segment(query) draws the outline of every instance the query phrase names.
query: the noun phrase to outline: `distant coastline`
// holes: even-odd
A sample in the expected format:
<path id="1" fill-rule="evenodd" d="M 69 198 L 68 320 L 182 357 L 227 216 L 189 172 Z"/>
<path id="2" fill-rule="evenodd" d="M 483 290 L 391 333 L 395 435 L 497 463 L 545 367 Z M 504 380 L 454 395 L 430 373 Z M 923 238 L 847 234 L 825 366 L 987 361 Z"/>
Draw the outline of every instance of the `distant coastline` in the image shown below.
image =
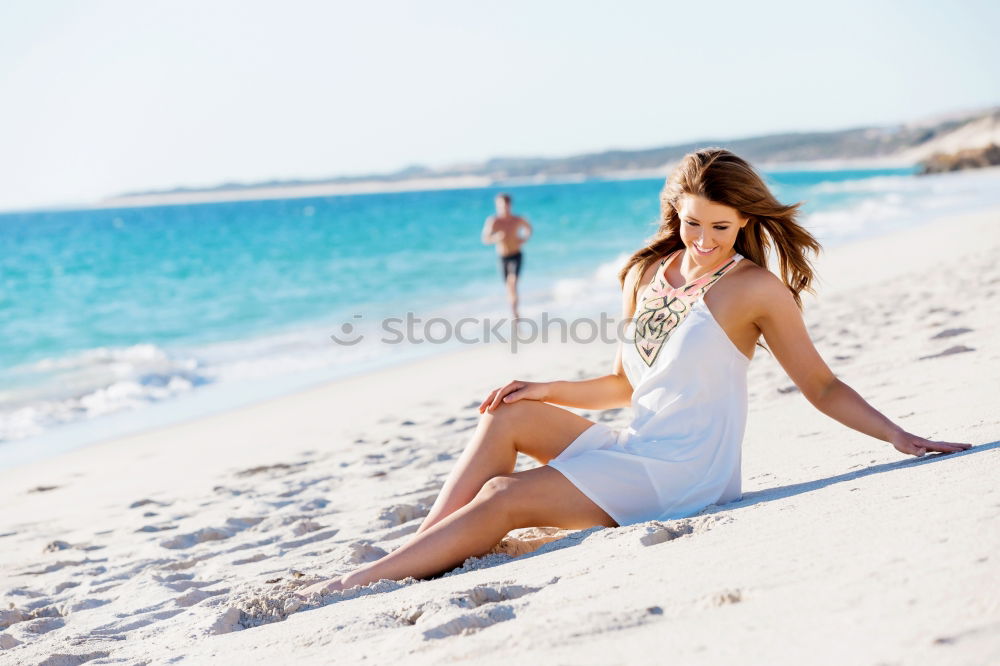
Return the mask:
<path id="1" fill-rule="evenodd" d="M 672 167 L 673 162 L 660 168 L 623 170 L 597 174 L 575 173 L 552 175 L 540 174 L 530 177 L 495 179 L 484 175 L 450 176 L 396 180 L 362 180 L 350 182 L 331 182 L 302 185 L 287 185 L 233 189 L 185 190 L 115 196 L 92 204 L 89 208 L 100 209 L 260 200 L 306 198 L 345 195 L 390 193 L 394 192 L 484 188 L 568 183 L 601 180 L 636 180 L 646 178 L 665 178 Z M 889 157 L 885 158 L 836 159 L 796 162 L 765 163 L 758 165 L 766 170 L 802 170 L 819 171 L 856 168 L 869 169 L 915 166 L 914 162 Z"/>
<path id="2" fill-rule="evenodd" d="M 933 158 L 1000 142 L 1000 107 L 988 109 L 948 114 L 898 126 L 854 128 L 834 131 L 786 133 L 724 140 L 712 139 L 640 150 L 609 150 L 557 158 L 519 157 L 495 158 L 480 162 L 437 168 L 415 165 L 391 173 L 309 180 L 290 180 L 248 184 L 230 183 L 208 188 L 176 188 L 169 190 L 123 193 L 92 204 L 96 208 L 130 207 L 286 198 L 300 198 L 422 190 L 479 188 L 605 180 L 664 178 L 676 162 L 691 151 L 708 145 L 725 146 L 766 170 L 826 170 L 917 166 Z"/>
<path id="3" fill-rule="evenodd" d="M 492 186 L 493 182 L 489 178 L 478 176 L 450 177 L 388 181 L 365 180 L 347 183 L 334 182 L 305 185 L 291 185 L 234 189 L 193 190 L 116 196 L 97 202 L 87 207 L 97 209 L 170 205 L 278 199 L 309 198 L 342 195 L 387 193 L 401 191 L 416 191 L 442 189 L 462 189 Z"/>

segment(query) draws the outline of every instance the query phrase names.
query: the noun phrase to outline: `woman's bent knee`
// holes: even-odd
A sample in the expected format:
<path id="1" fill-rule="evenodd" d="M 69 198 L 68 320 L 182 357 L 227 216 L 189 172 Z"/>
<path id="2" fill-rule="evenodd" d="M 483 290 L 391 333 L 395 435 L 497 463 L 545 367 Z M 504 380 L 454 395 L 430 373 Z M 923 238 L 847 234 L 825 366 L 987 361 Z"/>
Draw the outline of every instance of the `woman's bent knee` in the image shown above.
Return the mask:
<path id="1" fill-rule="evenodd" d="M 517 480 L 511 476 L 503 475 L 498 475 L 487 480 L 483 485 L 477 495 L 475 499 L 490 500 L 505 500 L 506 498 L 516 486 Z"/>
<path id="2" fill-rule="evenodd" d="M 513 529 L 512 521 L 516 511 L 517 479 L 510 476 L 501 475 L 490 478 L 486 481 L 472 501 L 489 507 L 489 510 L 505 522 L 511 524 L 510 529 Z"/>
<path id="3" fill-rule="evenodd" d="M 537 401 L 524 399 L 511 403 L 500 403 L 498 407 L 492 412 L 486 412 L 482 415 L 484 419 L 488 418 L 492 420 L 515 420 L 519 418 L 523 418 L 527 412 L 537 405 Z"/>

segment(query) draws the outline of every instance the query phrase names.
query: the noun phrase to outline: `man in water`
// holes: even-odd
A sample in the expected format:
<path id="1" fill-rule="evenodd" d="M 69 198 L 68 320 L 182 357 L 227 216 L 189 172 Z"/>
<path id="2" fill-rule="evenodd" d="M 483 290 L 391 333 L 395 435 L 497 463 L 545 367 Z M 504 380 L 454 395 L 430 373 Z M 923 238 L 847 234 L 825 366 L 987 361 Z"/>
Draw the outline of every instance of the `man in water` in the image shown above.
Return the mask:
<path id="1" fill-rule="evenodd" d="M 517 283 L 522 262 L 521 246 L 528 241 L 532 233 L 532 227 L 528 221 L 511 213 L 511 195 L 502 192 L 495 197 L 496 214 L 487 218 L 482 231 L 482 241 L 486 244 L 496 244 L 502 275 L 506 285 L 508 297 L 515 321 L 519 318 L 518 309 Z M 526 232 L 523 239 L 520 234 L 522 227 Z"/>

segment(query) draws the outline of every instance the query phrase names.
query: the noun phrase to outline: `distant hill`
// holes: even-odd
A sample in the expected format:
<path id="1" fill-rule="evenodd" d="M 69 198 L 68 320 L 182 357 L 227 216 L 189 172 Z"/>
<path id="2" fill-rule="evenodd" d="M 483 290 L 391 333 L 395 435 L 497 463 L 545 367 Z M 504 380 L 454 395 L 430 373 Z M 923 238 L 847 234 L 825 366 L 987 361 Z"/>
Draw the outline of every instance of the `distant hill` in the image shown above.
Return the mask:
<path id="1" fill-rule="evenodd" d="M 128 205 L 135 201 L 169 203 L 173 200 L 224 200 L 228 198 L 251 198 L 256 190 L 282 196 L 313 196 L 327 192 L 354 191 L 361 185 L 366 192 L 384 189 L 413 189 L 440 186 L 487 185 L 523 181 L 542 182 L 578 178 L 582 179 L 616 177 L 632 174 L 662 174 L 688 152 L 706 146 L 723 146 L 758 165 L 827 161 L 919 163 L 934 154 L 977 148 L 1000 142 L 1000 106 L 985 110 L 957 113 L 890 127 L 865 127 L 824 132 L 793 132 L 738 139 L 713 138 L 681 144 L 637 150 L 610 150 L 558 158 L 526 157 L 493 158 L 482 162 L 437 168 L 415 165 L 390 173 L 305 180 L 277 180 L 249 183 L 226 183 L 213 187 L 127 192 L 101 203 L 109 205 Z"/>

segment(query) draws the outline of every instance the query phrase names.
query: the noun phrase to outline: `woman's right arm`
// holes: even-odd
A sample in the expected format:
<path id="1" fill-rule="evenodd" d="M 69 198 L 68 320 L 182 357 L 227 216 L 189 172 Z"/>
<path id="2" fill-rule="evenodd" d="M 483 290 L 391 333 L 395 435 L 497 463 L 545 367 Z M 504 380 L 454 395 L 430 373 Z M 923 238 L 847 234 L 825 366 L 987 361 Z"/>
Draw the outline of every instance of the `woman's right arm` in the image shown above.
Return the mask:
<path id="1" fill-rule="evenodd" d="M 609 409 L 630 405 L 633 389 L 625 373 L 622 360 L 622 341 L 618 342 L 616 356 L 611 374 L 591 379 L 575 381 L 529 382 L 515 380 L 493 391 L 480 406 L 480 412 L 493 411 L 502 404 L 507 404 L 522 399 L 532 399 L 559 405 L 587 409 Z M 638 266 L 634 266 L 626 277 L 622 292 L 623 304 L 623 321 L 630 319 L 635 311 L 635 287 L 638 276 Z"/>
<path id="2" fill-rule="evenodd" d="M 633 389 L 622 368 L 620 343 L 615 362 L 615 372 L 596 378 L 576 381 L 560 380 L 546 383 L 548 387 L 544 401 L 553 404 L 586 409 L 610 409 L 630 405 Z"/>

